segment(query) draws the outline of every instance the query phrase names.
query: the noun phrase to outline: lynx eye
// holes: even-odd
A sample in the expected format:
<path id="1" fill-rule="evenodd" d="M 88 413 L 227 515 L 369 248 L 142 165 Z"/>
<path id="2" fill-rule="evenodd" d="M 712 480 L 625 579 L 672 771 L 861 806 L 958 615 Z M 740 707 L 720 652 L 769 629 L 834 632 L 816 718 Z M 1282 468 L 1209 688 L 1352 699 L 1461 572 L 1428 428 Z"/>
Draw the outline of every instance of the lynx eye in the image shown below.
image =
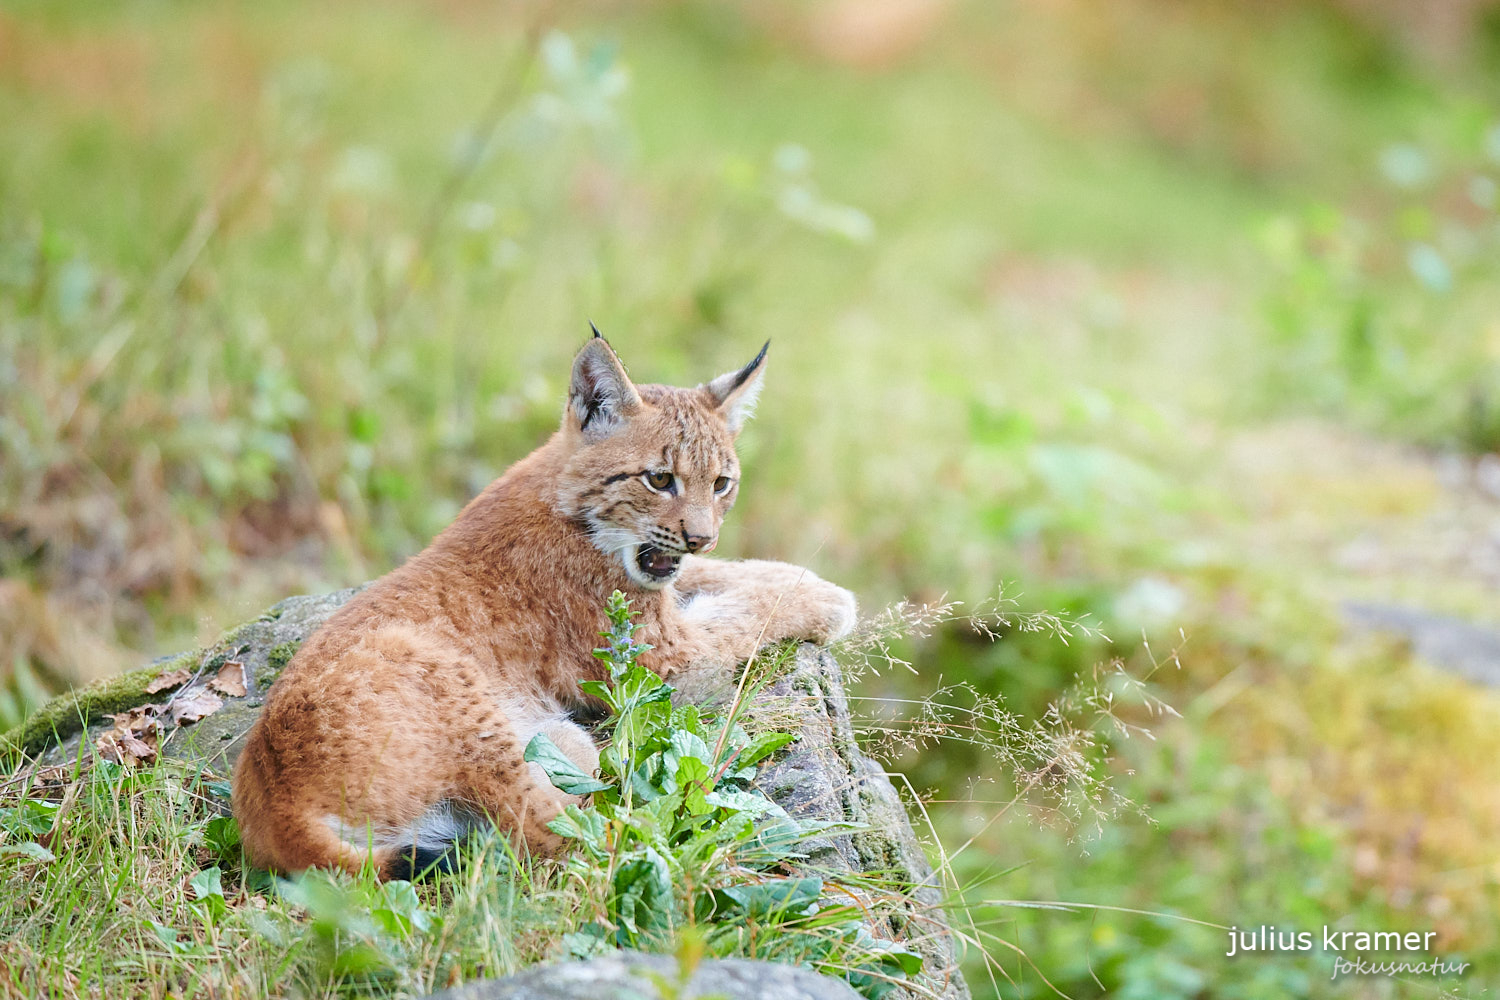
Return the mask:
<path id="1" fill-rule="evenodd" d="M 656 491 L 665 491 L 671 488 L 674 481 L 672 473 L 664 471 L 653 471 L 645 474 L 644 478 L 647 485 Z"/>
<path id="2" fill-rule="evenodd" d="M 713 487 L 715 494 L 722 494 L 726 492 L 730 485 L 730 481 L 728 477 L 724 476 L 720 476 L 715 479 Z"/>

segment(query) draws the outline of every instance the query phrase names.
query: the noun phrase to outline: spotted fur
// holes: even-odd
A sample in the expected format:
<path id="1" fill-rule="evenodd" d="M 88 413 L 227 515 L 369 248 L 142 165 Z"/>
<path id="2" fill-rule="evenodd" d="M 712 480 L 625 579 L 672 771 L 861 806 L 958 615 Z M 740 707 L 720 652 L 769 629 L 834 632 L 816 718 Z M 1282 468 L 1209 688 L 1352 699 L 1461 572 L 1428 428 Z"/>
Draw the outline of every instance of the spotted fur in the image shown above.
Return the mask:
<path id="1" fill-rule="evenodd" d="M 649 668 L 681 684 L 707 672 L 721 677 L 763 643 L 794 637 L 826 642 L 848 633 L 856 613 L 852 594 L 798 567 L 776 562 L 705 560 L 738 493 L 740 470 L 733 440 L 754 407 L 765 369 L 765 348 L 749 365 L 692 389 L 633 384 L 609 345 L 597 334 L 576 357 L 561 427 L 548 441 L 484 490 L 428 548 L 351 600 L 303 645 L 272 689 L 235 768 L 233 805 L 251 861 L 286 873 L 312 866 L 373 868 L 388 878 L 450 863 L 448 844 L 492 823 L 535 852 L 554 852 L 563 842 L 545 826 L 570 801 L 521 755 L 533 735 L 544 732 L 587 773 L 597 769 L 598 750 L 573 716 L 599 708 L 579 692 L 578 682 L 602 677 L 594 656 L 606 596 L 618 588 L 632 597 Z"/>

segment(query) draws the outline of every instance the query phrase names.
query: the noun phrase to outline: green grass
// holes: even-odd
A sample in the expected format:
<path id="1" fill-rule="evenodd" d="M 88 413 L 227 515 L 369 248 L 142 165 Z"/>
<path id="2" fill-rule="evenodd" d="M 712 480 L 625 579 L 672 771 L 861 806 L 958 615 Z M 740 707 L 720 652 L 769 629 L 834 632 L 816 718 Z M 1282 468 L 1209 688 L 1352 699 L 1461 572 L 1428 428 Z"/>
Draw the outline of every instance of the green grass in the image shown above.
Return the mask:
<path id="1" fill-rule="evenodd" d="M 375 995 L 419 996 L 465 978 L 508 973 L 556 952 L 562 934 L 579 921 L 580 896 L 574 883 L 557 867 L 516 864 L 501 843 L 470 851 L 461 870 L 438 886 L 381 885 L 372 878 L 316 876 L 274 892 L 263 878 L 246 886 L 234 849 L 231 860 L 220 859 L 211 834 L 225 807 L 225 778 L 159 766 L 131 774 L 101 762 L 83 774 L 63 773 L 55 861 L 44 863 L 6 854 L 5 952 L 8 996 L 74 996 L 87 984 L 110 995 L 185 997 L 218 994 L 339 996 L 360 985 Z"/>
<path id="2" fill-rule="evenodd" d="M 1495 447 L 1494 216 L 1469 191 L 1498 168 L 1485 148 L 1497 97 L 1482 64 L 1426 62 L 1371 25 L 1318 4 L 1232 6 L 961 4 L 885 63 L 849 67 L 817 41 L 801 6 L 692 3 L 570 13 L 553 26 L 574 42 L 540 58 L 520 14 L 463 5 L 318 7 L 273 4 L 19 6 L 1 21 L 0 259 L 0 667 L 15 678 L 0 708 L 19 717 L 40 695 L 197 645 L 282 596 L 367 580 L 418 548 L 481 486 L 555 427 L 568 358 L 595 319 L 640 379 L 693 383 L 736 365 L 772 338 L 767 394 L 741 444 L 747 487 L 725 530 L 723 552 L 804 561 L 876 606 L 902 596 L 980 598 L 1010 580 L 1033 606 L 1099 617 L 1117 641 L 972 643 L 951 629 L 909 650 L 922 675 L 866 680 L 867 697 L 920 699 L 961 676 L 1030 717 L 1095 661 L 1131 655 L 1141 626 L 1159 648 L 1186 626 L 1183 670 L 1161 680 L 1174 704 L 1225 703 L 1156 730 L 1169 753 L 1121 760 L 1118 787 L 1158 822 L 1119 817 L 1098 834 L 997 821 L 954 868 L 957 885 L 1022 863 L 975 898 L 1048 898 L 1176 912 L 1211 923 L 1260 922 L 1255 908 L 1441 927 L 1445 948 L 1494 957 L 1498 903 L 1489 873 L 1457 892 L 1452 871 L 1483 871 L 1500 822 L 1493 760 L 1460 748 L 1489 746 L 1491 696 L 1429 675 L 1397 649 L 1350 649 L 1329 620 L 1329 599 L 1373 584 L 1334 567 L 1331 553 L 1385 501 L 1420 519 L 1420 490 L 1387 482 L 1363 453 L 1331 472 L 1290 416 L 1448 449 Z M 1284 966 L 1215 964 L 1208 932 L 1154 918 L 999 911 L 1039 969 L 1074 997 L 1114 987 L 1249 996 Z M 944 843 L 963 844 L 992 796 L 966 778 L 1009 779 L 993 756 L 947 741 L 898 765 L 941 800 L 930 807 Z M 1466 610 L 1493 604 L 1471 578 L 1423 563 L 1400 586 Z M 504 117 L 470 173 L 456 155 L 498 91 Z M 1405 187 L 1382 174 L 1383 151 L 1411 144 L 1431 178 Z M 152 920 L 189 928 L 181 888 Z M 1077 961 L 1085 937 L 1100 947 L 1093 970 Z M 195 961 L 235 962 L 203 941 Z M 811 214 L 777 207 L 810 195 Z"/>

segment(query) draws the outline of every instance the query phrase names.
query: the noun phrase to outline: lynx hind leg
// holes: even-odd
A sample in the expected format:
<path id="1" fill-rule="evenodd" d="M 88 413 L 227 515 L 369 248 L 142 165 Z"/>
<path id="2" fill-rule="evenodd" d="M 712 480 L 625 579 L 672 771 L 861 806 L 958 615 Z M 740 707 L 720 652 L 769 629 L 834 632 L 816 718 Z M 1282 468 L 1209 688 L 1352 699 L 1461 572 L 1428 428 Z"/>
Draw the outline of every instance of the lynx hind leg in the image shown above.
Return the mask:
<path id="1" fill-rule="evenodd" d="M 545 735 L 576 765 L 586 774 L 593 774 L 598 770 L 600 754 L 592 736 L 564 712 L 538 725 L 537 732 Z M 541 769 L 533 764 L 533 768 Z"/>
<path id="2" fill-rule="evenodd" d="M 526 724 L 515 726 L 516 738 L 501 753 L 491 747 L 485 765 L 466 776 L 465 798 L 493 819 L 501 830 L 515 835 L 518 848 L 523 847 L 535 856 L 560 854 L 567 842 L 546 826 L 568 805 L 581 803 L 581 797 L 567 794 L 553 785 L 539 764 L 523 761 L 524 750 L 536 733 L 543 733 L 581 770 L 591 775 L 598 769 L 599 753 L 589 733 L 560 711 L 539 713 L 535 711 L 508 713 L 512 719 L 526 718 Z"/>

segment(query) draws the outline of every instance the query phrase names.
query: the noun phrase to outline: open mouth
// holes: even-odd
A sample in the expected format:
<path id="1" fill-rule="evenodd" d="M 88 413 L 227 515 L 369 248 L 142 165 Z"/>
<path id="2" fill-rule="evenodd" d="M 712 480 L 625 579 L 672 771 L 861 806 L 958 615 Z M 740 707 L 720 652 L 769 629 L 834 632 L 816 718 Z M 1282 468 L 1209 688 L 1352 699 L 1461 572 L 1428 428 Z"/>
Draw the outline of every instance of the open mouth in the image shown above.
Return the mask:
<path id="1" fill-rule="evenodd" d="M 682 555 L 670 553 L 649 544 L 643 544 L 638 547 L 635 558 L 636 564 L 645 576 L 655 581 L 666 581 L 677 573 L 680 567 Z"/>

